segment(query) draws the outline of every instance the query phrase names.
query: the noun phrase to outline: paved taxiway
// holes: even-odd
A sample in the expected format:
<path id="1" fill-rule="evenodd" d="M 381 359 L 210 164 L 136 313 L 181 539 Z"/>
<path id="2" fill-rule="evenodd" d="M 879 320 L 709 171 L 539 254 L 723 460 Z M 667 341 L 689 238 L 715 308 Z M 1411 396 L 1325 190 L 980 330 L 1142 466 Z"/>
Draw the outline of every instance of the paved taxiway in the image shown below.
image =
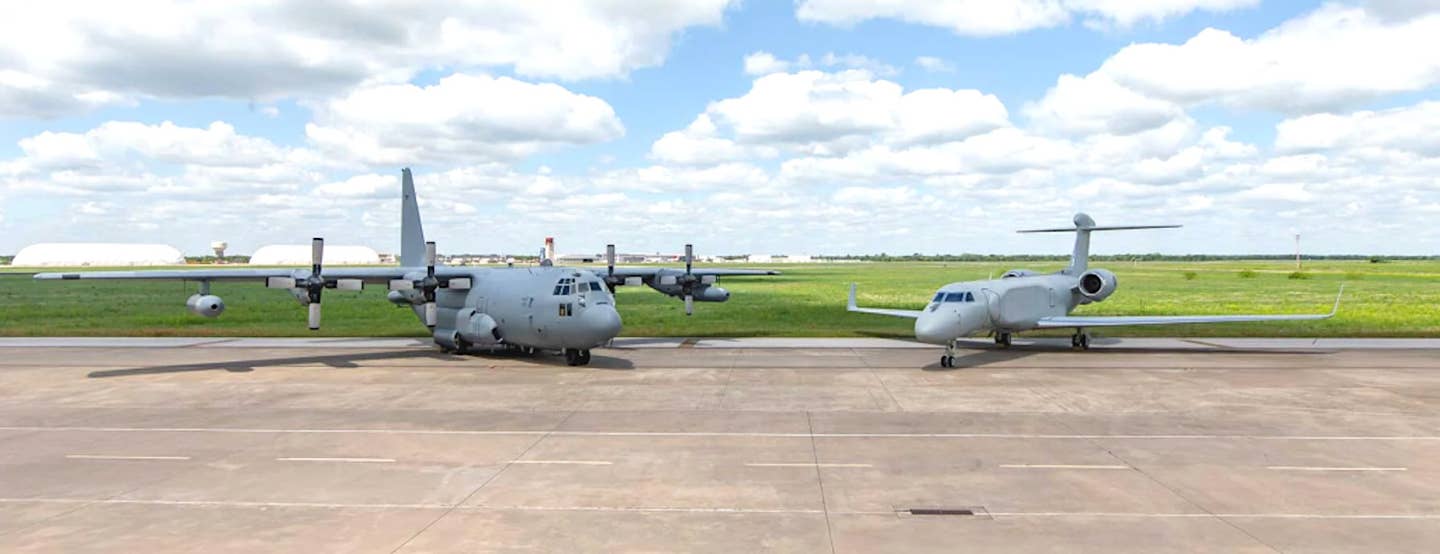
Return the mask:
<path id="1" fill-rule="evenodd" d="M 937 367 L 939 349 L 895 341 L 630 339 L 595 353 L 593 365 L 575 369 L 554 358 L 447 356 L 409 340 L 141 339 L 0 339 L 0 551 L 714 551 L 750 551 L 1433 552 L 1440 541 L 1440 350 L 1427 341 L 1289 342 L 1154 339 L 1111 342 L 1084 354 L 1045 345 L 972 352 L 953 370 Z M 943 510 L 953 515 L 916 515 L 909 510 Z"/>

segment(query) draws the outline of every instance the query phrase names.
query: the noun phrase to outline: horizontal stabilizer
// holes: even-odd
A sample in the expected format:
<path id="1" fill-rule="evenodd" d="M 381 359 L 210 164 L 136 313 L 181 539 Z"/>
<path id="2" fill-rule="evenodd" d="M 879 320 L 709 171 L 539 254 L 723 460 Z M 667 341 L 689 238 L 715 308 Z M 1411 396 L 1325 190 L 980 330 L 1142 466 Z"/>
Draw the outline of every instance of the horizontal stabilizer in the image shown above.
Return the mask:
<path id="1" fill-rule="evenodd" d="M 1078 227 L 1042 229 L 1019 230 L 1015 232 L 1020 233 L 1043 233 L 1074 232 L 1078 230 L 1099 231 L 1131 230 L 1152 229 L 1177 228 L 1183 227 L 1180 225 L 1139 225 L 1135 226 L 1112 226 Z"/>

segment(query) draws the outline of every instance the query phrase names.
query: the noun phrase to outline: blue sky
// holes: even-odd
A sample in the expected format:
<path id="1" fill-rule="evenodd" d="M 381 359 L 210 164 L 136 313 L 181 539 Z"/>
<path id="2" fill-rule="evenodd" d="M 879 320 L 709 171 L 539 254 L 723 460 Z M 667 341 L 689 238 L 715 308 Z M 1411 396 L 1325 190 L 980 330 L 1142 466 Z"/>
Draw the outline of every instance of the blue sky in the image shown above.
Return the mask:
<path id="1" fill-rule="evenodd" d="M 282 2 L 262 7 L 151 0 L 128 11 L 104 4 L 47 7 L 25 22 L 0 27 L 0 254 L 42 241 L 163 241 L 197 254 L 212 240 L 228 240 L 238 252 L 318 234 L 387 251 L 396 246 L 398 167 L 415 167 L 429 231 L 448 252 L 529 252 L 546 236 L 557 236 L 563 251 L 594 251 L 613 241 L 630 250 L 658 251 L 694 241 L 712 253 L 1063 252 L 1063 243 L 1013 235 L 1014 228 L 1056 225 L 1085 210 L 1102 223 L 1183 222 L 1182 231 L 1107 236 L 1097 252 L 1277 253 L 1300 231 L 1312 252 L 1435 254 L 1440 236 L 1428 222 L 1440 213 L 1437 83 L 1440 69 L 1440 14 L 1422 3 L 1388 1 L 1327 3 L 1240 0 L 941 2 L 892 2 L 896 9 L 851 0 L 640 2 L 619 6 L 570 0 L 561 19 L 528 2 L 487 11 L 443 4 L 408 6 Z"/>

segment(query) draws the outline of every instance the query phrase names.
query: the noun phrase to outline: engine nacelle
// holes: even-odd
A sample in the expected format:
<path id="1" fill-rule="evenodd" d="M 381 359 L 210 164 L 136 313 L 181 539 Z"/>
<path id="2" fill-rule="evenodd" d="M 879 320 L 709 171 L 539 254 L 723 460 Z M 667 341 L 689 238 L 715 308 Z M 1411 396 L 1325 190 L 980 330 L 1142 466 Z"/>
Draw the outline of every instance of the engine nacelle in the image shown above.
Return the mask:
<path id="1" fill-rule="evenodd" d="M 209 318 L 218 317 L 226 309 L 223 301 L 219 296 L 209 295 L 194 294 L 187 299 L 186 306 L 189 311 L 197 315 Z"/>
<path id="2" fill-rule="evenodd" d="M 1082 303 L 1096 302 L 1104 300 L 1116 290 L 1118 283 L 1116 276 L 1111 272 L 1104 269 L 1092 269 L 1080 275 L 1077 287 L 1078 291 L 1082 296 Z"/>
<path id="3" fill-rule="evenodd" d="M 1039 273 L 1035 271 L 1026 269 L 1013 269 L 1002 274 L 1001 278 L 1005 279 L 1038 275 Z"/>
<path id="4" fill-rule="evenodd" d="M 459 336 L 470 344 L 484 346 L 497 344 L 501 342 L 501 334 L 497 324 L 491 316 L 468 309 L 469 315 L 465 316 L 465 310 L 458 314 L 456 323 Z"/>

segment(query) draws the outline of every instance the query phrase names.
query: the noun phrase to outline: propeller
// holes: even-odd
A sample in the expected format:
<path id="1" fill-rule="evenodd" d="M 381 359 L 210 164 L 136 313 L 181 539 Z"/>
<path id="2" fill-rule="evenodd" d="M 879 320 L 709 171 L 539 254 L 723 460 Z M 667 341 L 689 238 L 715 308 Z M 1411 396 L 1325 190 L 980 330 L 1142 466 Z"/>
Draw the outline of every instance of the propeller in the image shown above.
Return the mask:
<path id="1" fill-rule="evenodd" d="M 435 291 L 441 285 L 435 276 L 435 267 L 437 258 L 436 243 L 432 241 L 428 241 L 425 246 L 426 276 L 415 284 L 421 290 L 425 301 L 424 308 L 425 323 L 429 328 L 437 325 L 438 312 Z"/>
<path id="2" fill-rule="evenodd" d="M 693 260 L 693 244 L 685 244 L 685 273 L 683 277 L 682 291 L 684 295 L 685 308 L 685 312 L 687 316 L 693 315 L 693 305 L 694 301 L 693 290 L 693 285 L 696 280 L 692 272 Z"/>
<path id="3" fill-rule="evenodd" d="M 323 238 L 315 236 L 312 240 L 312 273 L 300 283 L 300 288 L 306 289 L 308 300 L 308 328 L 313 331 L 320 329 L 321 315 L 321 301 L 323 291 L 326 287 L 326 281 L 322 275 Z"/>
<path id="4" fill-rule="evenodd" d="M 607 244 L 606 249 L 607 273 L 605 279 L 606 285 L 613 296 L 617 285 L 615 275 L 615 270 L 616 252 L 614 244 Z"/>

